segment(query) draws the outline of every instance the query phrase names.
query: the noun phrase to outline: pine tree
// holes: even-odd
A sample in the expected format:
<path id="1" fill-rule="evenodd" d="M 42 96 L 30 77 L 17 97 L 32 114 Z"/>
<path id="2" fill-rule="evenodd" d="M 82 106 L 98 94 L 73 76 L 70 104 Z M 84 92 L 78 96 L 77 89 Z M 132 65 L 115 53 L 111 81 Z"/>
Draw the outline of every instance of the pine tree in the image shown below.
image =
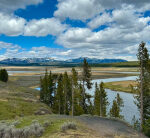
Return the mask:
<path id="1" fill-rule="evenodd" d="M 52 75 L 51 70 L 48 77 L 49 85 L 48 83 L 49 95 L 49 100 L 50 100 L 49 102 L 51 109 L 54 103 L 54 98 L 55 84 L 53 74 Z"/>
<path id="2" fill-rule="evenodd" d="M 123 100 L 120 96 L 118 92 L 117 95 L 116 100 L 119 107 L 119 111 L 121 112 L 122 110 L 121 109 L 124 105 L 124 104 Z"/>
<path id="3" fill-rule="evenodd" d="M 85 86 L 87 86 L 88 89 L 91 89 L 92 85 L 91 81 L 91 77 L 92 73 L 91 75 L 91 69 L 87 61 L 85 60 L 87 59 L 84 59 L 82 69 L 83 67 L 82 74 L 82 85 L 83 89 L 82 94 L 82 101 L 83 99 L 82 103 L 83 109 L 85 113 L 87 113 L 87 109 L 86 98 Z"/>
<path id="4" fill-rule="evenodd" d="M 41 76 L 40 79 L 40 101 L 43 102 L 48 105 L 52 108 L 53 108 L 55 97 L 56 82 L 55 78 L 56 80 L 56 76 L 51 73 L 51 70 L 49 74 L 48 73 L 47 69 L 46 68 L 45 74 L 43 78 Z"/>
<path id="5" fill-rule="evenodd" d="M 85 94 L 87 105 L 87 113 L 93 115 L 94 115 L 94 106 L 92 100 L 91 102 L 91 98 L 92 98 L 94 97 L 87 93 Z"/>
<path id="6" fill-rule="evenodd" d="M 104 88 L 104 84 L 102 81 L 98 88 L 97 84 L 96 82 L 95 88 L 94 103 L 94 113 L 97 115 L 101 116 L 106 117 L 106 110 L 109 103 L 108 102 L 107 94 Z"/>
<path id="7" fill-rule="evenodd" d="M 95 90 L 94 99 L 94 113 L 95 115 L 99 115 L 100 117 L 100 91 L 98 86 L 96 82 L 95 86 Z"/>
<path id="8" fill-rule="evenodd" d="M 136 81 L 138 82 L 137 89 L 135 91 L 139 93 L 139 94 L 136 98 L 138 102 L 137 103 L 138 109 L 139 107 L 141 117 L 140 118 L 140 126 L 142 132 L 143 130 L 146 134 L 148 129 L 149 130 L 150 130 L 150 126 L 148 122 L 149 122 L 150 118 L 150 63 L 148 51 L 146 47 L 144 42 L 142 42 L 139 46 L 137 57 L 139 61 L 139 68 L 140 72 L 139 79 Z"/>
<path id="9" fill-rule="evenodd" d="M 66 71 L 63 76 L 63 85 L 64 99 L 64 114 L 69 114 L 70 109 L 71 110 L 72 99 L 71 95 L 72 97 L 71 88 L 71 81 Z"/>
<path id="10" fill-rule="evenodd" d="M 115 100 L 113 100 L 113 104 L 111 109 L 110 110 L 110 115 L 111 117 L 120 118 L 122 119 L 124 117 L 120 114 L 122 110 L 121 109 L 124 105 L 123 99 L 120 97 L 119 93 L 117 93 L 117 97 L 116 95 Z"/>
<path id="11" fill-rule="evenodd" d="M 44 100 L 44 86 L 42 85 L 44 85 L 42 77 L 40 77 L 40 101 L 43 102 Z"/>
<path id="12" fill-rule="evenodd" d="M 91 80 L 92 72 L 91 74 L 91 69 L 86 59 L 84 59 L 83 64 L 83 68 L 82 66 L 83 69 L 82 74 L 82 78 L 83 84 L 87 86 L 88 89 L 91 89 L 92 85 Z"/>
<path id="13" fill-rule="evenodd" d="M 63 76 L 61 73 L 58 79 L 58 84 L 56 92 L 55 108 L 56 112 L 58 111 L 59 114 L 63 114 L 64 112 L 64 97 L 63 88 L 63 84 L 62 79 L 63 81 Z"/>
<path id="14" fill-rule="evenodd" d="M 78 90 L 77 90 L 75 95 L 74 96 L 75 101 L 74 104 L 74 115 L 79 115 L 84 114 L 83 105 L 84 105 L 83 102 L 83 97 L 82 96 L 83 92 L 83 88 L 81 83 L 80 82 L 79 86 Z"/>
<path id="15" fill-rule="evenodd" d="M 0 72 L 0 81 L 7 82 L 8 80 L 8 74 L 6 69 L 1 69 Z"/>
<path id="16" fill-rule="evenodd" d="M 44 97 L 41 97 L 44 103 L 48 105 L 50 104 L 50 100 L 49 87 L 49 81 L 47 69 L 46 69 L 44 78 L 40 81 L 42 82 L 41 86 L 42 88 L 41 89 L 41 95 Z M 43 94 L 42 95 L 42 93 L 43 93 Z"/>
<path id="17" fill-rule="evenodd" d="M 77 108 L 78 104 L 77 106 L 77 100 L 78 96 L 77 98 L 78 83 L 78 72 L 74 69 L 76 68 L 72 68 L 72 77 L 71 75 L 72 79 L 71 77 L 72 83 L 72 116 L 74 116 L 74 108 Z"/>
<path id="18" fill-rule="evenodd" d="M 100 115 L 104 117 L 106 117 L 106 110 L 109 103 L 108 102 L 107 94 L 104 88 L 104 84 L 105 83 L 101 82 L 100 87 Z"/>
<path id="19" fill-rule="evenodd" d="M 119 107 L 116 100 L 113 100 L 113 104 L 111 109 L 110 110 L 110 116 L 116 118 L 120 118 L 120 112 Z"/>

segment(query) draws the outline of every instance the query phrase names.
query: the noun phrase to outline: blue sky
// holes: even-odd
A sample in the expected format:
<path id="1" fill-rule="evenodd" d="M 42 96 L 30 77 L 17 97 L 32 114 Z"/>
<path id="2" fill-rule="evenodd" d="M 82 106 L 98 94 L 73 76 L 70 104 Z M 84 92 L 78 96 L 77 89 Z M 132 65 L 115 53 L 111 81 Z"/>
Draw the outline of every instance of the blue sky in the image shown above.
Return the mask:
<path id="1" fill-rule="evenodd" d="M 146 42 L 148 49 L 150 48 L 150 42 L 149 38 L 150 34 L 150 0 L 136 0 L 132 1 L 128 0 L 124 0 L 120 1 L 116 0 L 69 0 L 32 0 L 28 1 L 24 0 L 6 0 L 0 2 L 0 60 L 7 58 L 11 58 L 15 57 L 19 58 L 46 57 L 50 57 L 58 59 L 66 59 L 82 57 L 100 58 L 98 59 L 107 58 L 117 58 L 129 60 L 136 60 L 136 54 L 139 43 L 142 41 Z"/>

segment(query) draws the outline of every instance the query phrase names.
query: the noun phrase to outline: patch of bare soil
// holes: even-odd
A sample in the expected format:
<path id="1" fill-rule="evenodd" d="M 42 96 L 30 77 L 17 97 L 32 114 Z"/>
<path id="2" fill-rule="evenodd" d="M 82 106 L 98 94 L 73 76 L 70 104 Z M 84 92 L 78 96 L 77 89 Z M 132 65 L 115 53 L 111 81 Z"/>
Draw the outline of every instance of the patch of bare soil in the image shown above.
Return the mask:
<path id="1" fill-rule="evenodd" d="M 105 118 L 97 117 L 84 117 L 86 116 L 82 117 L 83 116 L 77 118 L 86 125 L 86 126 L 94 131 L 99 134 L 100 137 L 109 138 L 146 138 L 143 134 L 139 133 L 125 123 L 121 121 L 117 120 L 113 120 Z"/>

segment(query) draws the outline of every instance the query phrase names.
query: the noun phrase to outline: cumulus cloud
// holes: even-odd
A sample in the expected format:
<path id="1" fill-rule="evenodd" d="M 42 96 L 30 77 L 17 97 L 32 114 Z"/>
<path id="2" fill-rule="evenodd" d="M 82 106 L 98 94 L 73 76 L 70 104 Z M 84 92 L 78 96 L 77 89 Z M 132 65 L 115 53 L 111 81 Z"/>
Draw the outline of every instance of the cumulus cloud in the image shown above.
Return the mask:
<path id="1" fill-rule="evenodd" d="M 113 21 L 111 15 L 109 13 L 105 13 L 105 12 L 101 15 L 99 15 L 89 22 L 88 21 L 88 26 L 93 29 L 95 29 L 102 25 L 107 25 L 105 24 L 109 25 L 107 24 Z"/>
<path id="2" fill-rule="evenodd" d="M 0 42 L 0 50 L 4 50 L 5 52 L 1 55 L 0 56 L 0 60 L 2 60 L 6 58 L 8 58 L 14 56 L 14 58 L 16 54 L 17 56 L 18 52 L 22 49 L 20 46 L 12 44 L 13 43 L 8 43 L 1 41 Z"/>
<path id="3" fill-rule="evenodd" d="M 4 50 L 4 53 L 2 54 L 0 54 L 0 60 L 1 60 L 9 58 L 40 58 L 51 57 L 57 59 L 65 59 L 66 55 L 67 57 L 71 52 L 71 50 L 69 49 L 61 49 L 48 47 L 44 46 L 36 47 L 32 47 L 28 50 L 25 49 L 20 46 L 10 43 L 5 43 L 7 42 L 0 41 L 0 50 Z"/>
<path id="4" fill-rule="evenodd" d="M 55 41 L 59 44 L 62 45 L 67 48 L 73 49 L 71 54 L 69 55 L 73 56 L 77 56 L 73 54 L 73 52 L 80 56 L 85 55 L 89 57 L 97 57 L 101 58 L 105 57 L 109 58 L 110 57 L 114 58 L 117 57 L 122 57 L 123 59 L 134 60 L 136 59 L 137 48 L 139 43 L 142 41 L 149 42 L 150 30 L 149 32 L 150 28 L 149 21 L 150 23 L 150 17 L 142 17 L 141 15 L 137 14 L 135 9 L 134 9 L 133 5 L 125 5 L 127 6 L 122 6 L 122 8 L 120 9 L 116 9 L 112 11 L 111 15 L 108 13 L 104 13 L 101 15 L 99 15 L 88 23 L 89 28 L 70 28 L 64 33 L 58 36 L 57 40 Z M 100 26 L 107 23 L 108 22 L 114 22 L 109 27 L 103 30 L 100 30 L 96 32 L 95 32 L 91 30 L 97 28 Z"/>
<path id="5" fill-rule="evenodd" d="M 25 9 L 26 6 L 31 5 L 36 5 L 43 2 L 43 0 L 0 0 L 0 11 L 7 12 L 12 12 L 20 8 Z"/>
<path id="6" fill-rule="evenodd" d="M 107 9 L 121 9 L 122 7 L 123 6 L 130 5 L 132 6 L 139 11 L 144 11 L 149 9 L 150 8 L 150 4 L 149 0 L 114 0 L 58 0 L 57 10 L 55 11 L 54 15 L 62 19 L 68 18 L 76 20 L 84 20 L 89 19 L 96 16 L 97 14 L 98 16 L 100 12 L 104 12 Z"/>
<path id="7" fill-rule="evenodd" d="M 44 36 L 51 35 L 56 36 L 58 35 L 67 29 L 68 26 L 66 24 L 62 24 L 58 19 L 54 18 L 41 19 L 37 20 L 32 20 L 28 22 L 23 18 L 16 16 L 12 14 L 1 13 L 0 11 L 0 34 L 4 34 L 8 36 L 17 36 L 21 35 L 28 36 Z"/>
<path id="8" fill-rule="evenodd" d="M 66 25 L 62 24 L 61 23 L 58 19 L 54 18 L 48 18 L 48 19 L 32 20 L 26 24 L 28 25 L 25 26 L 24 35 L 27 36 L 46 36 L 50 34 L 55 36 L 56 35 L 57 35 L 63 32 L 67 27 Z"/>
<path id="9" fill-rule="evenodd" d="M 97 5 L 95 4 L 95 0 L 59 0 L 59 2 L 57 6 L 58 10 L 56 11 L 55 11 L 54 15 L 62 19 L 68 18 L 67 17 L 71 19 L 86 20 L 86 19 L 94 17 L 95 15 L 99 13 L 101 8 L 102 8 L 101 5 Z"/>
<path id="10" fill-rule="evenodd" d="M 21 35 L 22 33 L 26 22 L 25 19 L 21 18 L 22 17 L 17 17 L 13 15 L 9 15 L 4 13 L 0 13 L 0 34 L 4 34 L 10 36 L 14 36 Z"/>
<path id="11" fill-rule="evenodd" d="M 104 0 L 58 0 L 57 9 L 54 13 L 54 17 L 45 19 L 33 20 L 27 22 L 26 20 L 20 17 L 16 17 L 12 12 L 19 8 L 24 8 L 28 5 L 35 4 L 42 2 L 42 0 L 32 0 L 28 1 L 24 0 L 14 0 L 12 3 L 12 0 L 0 0 L 0 34 L 4 34 L 10 36 L 24 35 L 25 36 L 37 36 L 35 37 L 51 35 L 56 36 L 56 43 L 63 46 L 66 49 L 54 49 L 47 47 L 43 46 L 39 47 L 33 47 L 28 51 L 22 49 L 14 48 L 6 48 L 5 57 L 10 57 L 16 55 L 19 57 L 41 57 L 46 56 L 60 58 L 74 58 L 82 56 L 92 57 L 99 58 L 121 58 L 131 60 L 135 60 L 138 44 L 142 41 L 149 42 L 150 30 L 150 17 L 144 17 L 143 14 L 147 9 L 150 9 L 150 1 L 148 0 Z M 88 26 L 83 28 L 77 27 L 71 27 L 72 23 L 68 26 L 62 23 L 61 21 L 65 21 L 66 17 L 72 20 L 80 20 L 84 22 Z M 102 26 L 103 25 L 107 25 L 108 27 L 102 30 L 96 29 Z M 3 44 L 8 47 L 14 45 L 12 44 Z M 1 44 L 0 45 L 0 49 L 2 49 Z M 8 6 L 12 4 L 12 7 Z M 3 10 L 5 9 L 8 10 L 8 11 Z"/>

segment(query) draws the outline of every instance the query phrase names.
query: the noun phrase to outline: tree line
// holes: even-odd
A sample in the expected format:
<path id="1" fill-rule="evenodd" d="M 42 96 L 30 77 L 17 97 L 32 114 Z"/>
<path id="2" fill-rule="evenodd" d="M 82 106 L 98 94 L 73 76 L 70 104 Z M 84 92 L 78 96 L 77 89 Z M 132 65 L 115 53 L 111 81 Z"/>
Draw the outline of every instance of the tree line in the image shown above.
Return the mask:
<path id="1" fill-rule="evenodd" d="M 108 115 L 107 111 L 107 107 L 109 104 L 106 91 L 105 91 L 104 87 L 104 83 L 102 82 L 99 84 L 95 83 L 95 91 L 94 96 L 93 96 L 87 92 L 87 90 L 92 88 L 92 80 L 91 75 L 92 77 L 91 69 L 86 59 L 84 59 L 82 67 L 82 71 L 79 75 L 75 68 L 72 68 L 71 74 L 68 75 L 67 71 L 63 74 L 54 74 L 46 70 L 44 77 L 40 77 L 40 100 L 51 107 L 52 111 L 57 114 L 62 114 L 75 116 L 84 114 L 88 114 L 101 116 L 105 117 L 109 115 L 112 117 L 116 117 L 121 118 L 122 116 L 120 115 L 121 109 L 123 105 L 123 101 L 118 93 L 117 96 L 113 102 L 112 108 L 110 110 Z"/>

